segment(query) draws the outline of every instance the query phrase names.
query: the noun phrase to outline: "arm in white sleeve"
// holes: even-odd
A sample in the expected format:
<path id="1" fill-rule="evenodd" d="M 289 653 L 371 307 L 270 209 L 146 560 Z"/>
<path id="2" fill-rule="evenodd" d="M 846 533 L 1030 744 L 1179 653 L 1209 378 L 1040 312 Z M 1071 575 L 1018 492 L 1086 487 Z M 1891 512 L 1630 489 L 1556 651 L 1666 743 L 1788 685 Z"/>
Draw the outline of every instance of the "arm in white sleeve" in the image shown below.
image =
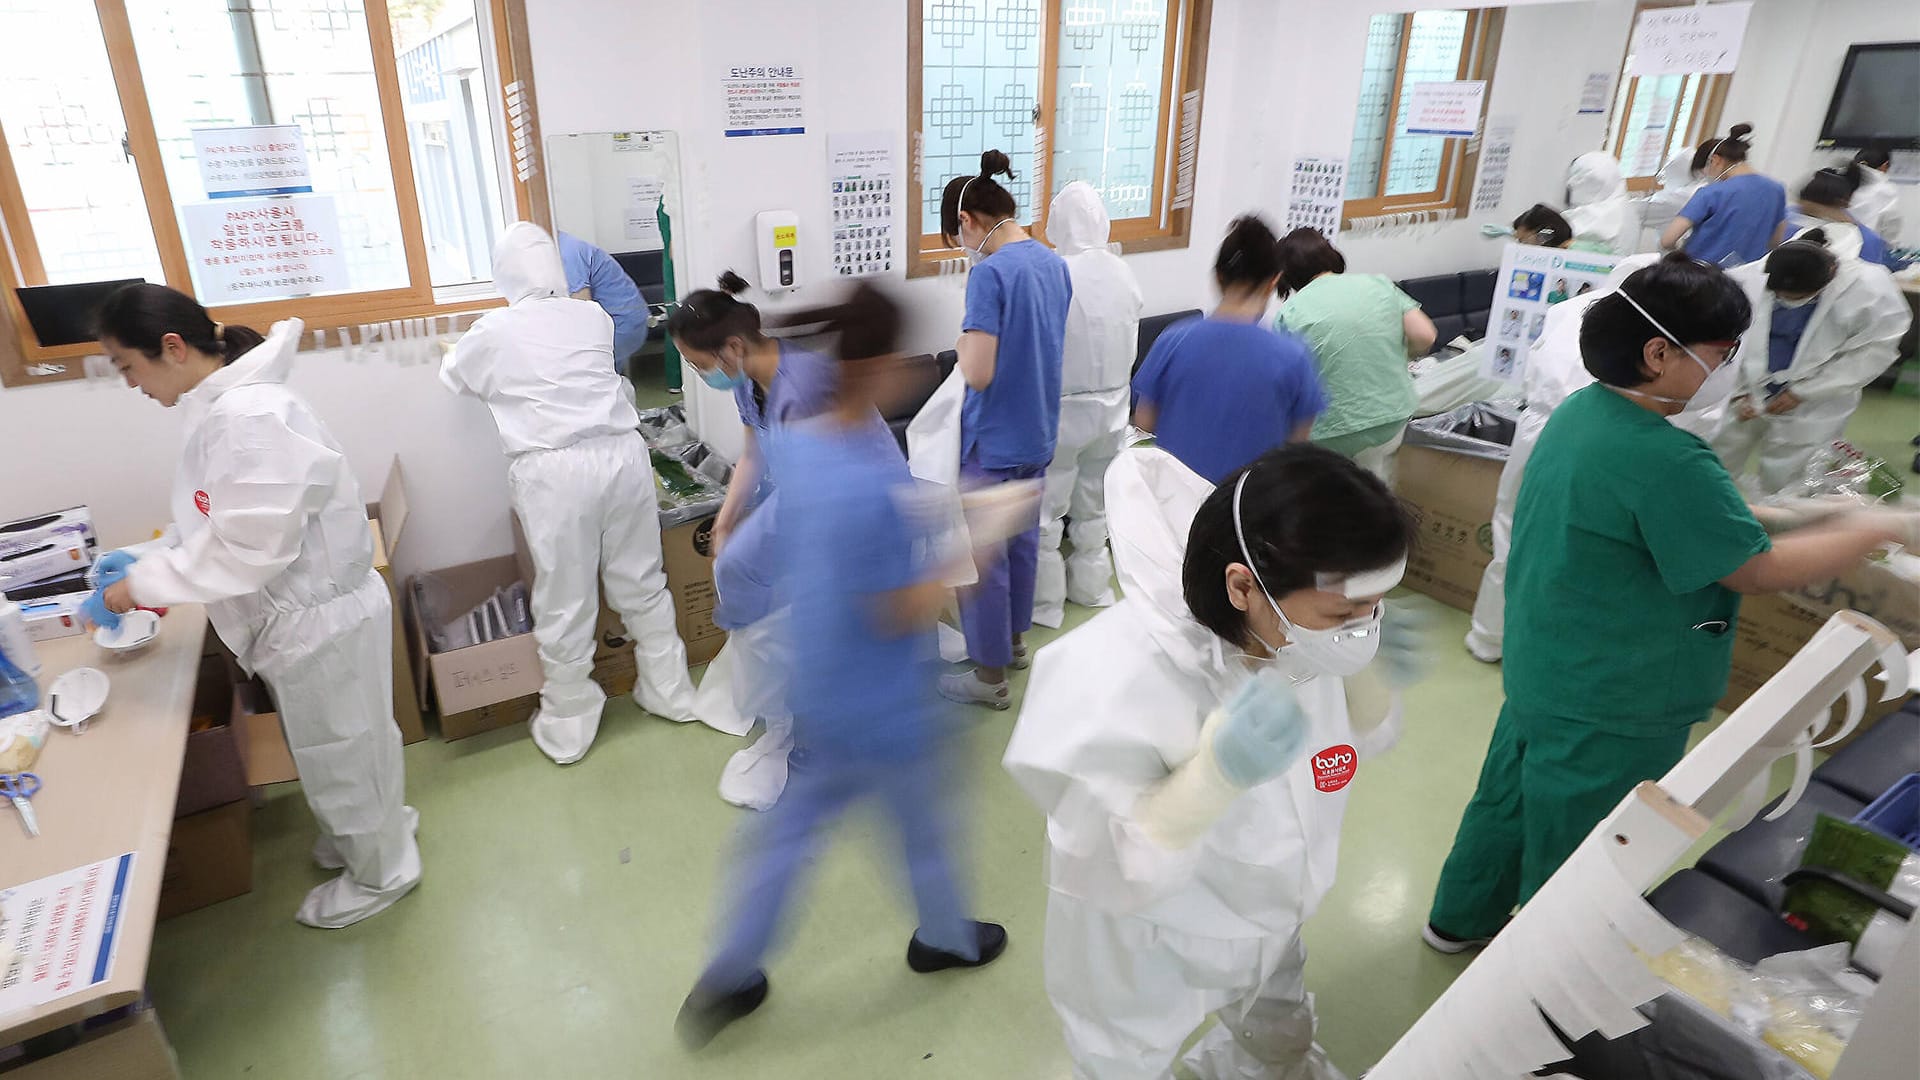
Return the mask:
<path id="1" fill-rule="evenodd" d="M 484 348 L 484 329 L 477 323 L 465 332 L 444 355 L 439 370 L 440 381 L 452 392 L 466 394 L 478 394 L 478 390 L 469 382 L 467 368 L 471 366 L 479 350 Z"/>
<path id="2" fill-rule="evenodd" d="M 1404 712 L 1402 695 L 1389 686 L 1372 667 L 1343 679 L 1350 726 L 1354 734 L 1356 750 L 1361 758 L 1377 757 L 1389 751 L 1396 745 L 1404 729 Z"/>
<path id="3" fill-rule="evenodd" d="M 150 540 L 138 544 L 128 545 L 120 549 L 138 558 L 145 558 L 180 545 L 178 527 L 172 523 L 168 523 L 161 535 Z"/>
<path id="4" fill-rule="evenodd" d="M 1203 835 L 1245 790 L 1230 782 L 1221 771 L 1213 747 L 1213 739 L 1226 718 L 1225 710 L 1216 709 L 1205 720 L 1194 756 L 1175 768 L 1168 777 L 1142 794 L 1133 808 L 1133 823 L 1146 838 L 1161 848 L 1178 851 L 1189 847 Z"/>
<path id="5" fill-rule="evenodd" d="M 1883 288 L 1879 282 L 1858 291 L 1868 308 L 1861 316 L 1859 329 L 1848 337 L 1832 357 L 1807 377 L 1791 383 L 1790 388 L 1802 400 L 1815 401 L 1840 397 L 1861 389 L 1893 364 L 1898 354 L 1898 345 L 1911 320 L 1911 314 L 1899 292 L 1880 268 L 1868 268 L 1867 274 L 1879 273 L 1885 279 Z"/>
<path id="6" fill-rule="evenodd" d="M 278 576 L 299 554 L 305 521 L 326 497 L 321 478 L 334 475 L 339 455 L 290 431 L 277 417 L 255 415 L 207 421 L 224 427 L 208 433 L 212 470 L 206 481 L 208 527 L 180 544 L 142 558 L 129 569 L 127 578 L 136 604 L 156 607 L 184 603 L 206 603 L 254 593 Z"/>

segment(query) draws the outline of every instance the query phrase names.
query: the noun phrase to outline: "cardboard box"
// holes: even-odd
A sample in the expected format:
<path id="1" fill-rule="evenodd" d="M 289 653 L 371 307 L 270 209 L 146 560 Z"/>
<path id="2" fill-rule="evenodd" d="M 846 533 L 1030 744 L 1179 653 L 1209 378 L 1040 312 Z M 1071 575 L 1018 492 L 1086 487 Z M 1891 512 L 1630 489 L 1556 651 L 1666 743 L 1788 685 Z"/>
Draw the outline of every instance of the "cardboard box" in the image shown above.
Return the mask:
<path id="1" fill-rule="evenodd" d="M 1404 446 L 1397 452 L 1396 492 L 1416 521 L 1416 537 L 1408 559 L 1406 586 L 1456 608 L 1471 612 L 1484 571 L 1493 556 L 1492 519 L 1503 462 L 1422 446 Z"/>
<path id="2" fill-rule="evenodd" d="M 409 744 L 424 740 L 426 736 L 422 715 L 421 696 L 416 687 L 407 631 L 402 613 L 405 609 L 401 592 L 390 562 L 391 554 L 401 542 L 409 511 L 400 460 L 394 458 L 379 501 L 366 506 L 372 536 L 374 568 L 387 584 L 393 609 L 393 658 L 392 662 L 394 718 L 401 731 L 403 743 Z"/>
<path id="3" fill-rule="evenodd" d="M 252 854 L 250 827 L 251 803 L 243 799 L 175 820 L 162 876 L 157 916 L 162 920 L 251 892 Z"/>
<path id="4" fill-rule="evenodd" d="M 0 523 L 0 558 L 45 545 L 51 540 L 62 537 L 78 537 L 90 543 L 94 537 L 94 528 L 89 508 L 84 505 L 63 510 Z"/>
<path id="5" fill-rule="evenodd" d="M 181 1075 L 171 1047 L 153 1010 L 144 1009 L 123 1020 L 88 1032 L 80 1043 L 62 1052 L 30 1063 L 7 1074 L 11 1080 L 179 1080 Z"/>
<path id="6" fill-rule="evenodd" d="M 190 731 L 187 737 L 174 813 L 176 819 L 194 815 L 210 809 L 247 798 L 249 785 L 236 732 L 231 723 L 233 674 L 225 658 L 203 656 L 197 683 Z"/>
<path id="7" fill-rule="evenodd" d="M 48 537 L 38 544 L 23 547 L 0 556 L 0 590 L 12 590 L 85 570 L 91 563 L 91 537 L 67 531 Z"/>
<path id="8" fill-rule="evenodd" d="M 298 774 L 277 709 L 266 686 L 258 679 L 236 681 L 230 700 L 231 722 L 244 766 L 246 782 L 249 786 L 262 786 L 295 780 Z"/>
<path id="9" fill-rule="evenodd" d="M 47 641 L 79 635 L 86 632 L 86 626 L 77 613 L 91 593 L 83 592 L 19 602 L 29 639 L 35 641 Z"/>
<path id="10" fill-rule="evenodd" d="M 1728 688 L 1719 707 L 1732 712 L 1784 666 L 1838 610 L 1854 610 L 1876 620 L 1900 636 L 1907 650 L 1920 649 L 1920 557 L 1896 556 L 1897 565 L 1883 562 L 1863 562 L 1843 575 L 1824 584 L 1788 593 L 1746 598 L 1742 604 Z M 1881 717 L 1902 707 L 1909 694 L 1888 702 L 1876 702 L 1877 693 L 1870 693 L 1866 715 L 1850 741 Z"/>
<path id="11" fill-rule="evenodd" d="M 440 712 L 442 737 L 457 739 L 531 718 L 544 679 L 533 634 L 527 633 L 437 654 L 429 650 L 425 615 L 415 610 L 413 621 L 416 674 L 423 688 L 430 687 Z M 469 611 L 501 588 L 521 579 L 515 557 L 503 556 L 434 571 L 432 576 L 447 590 L 447 611 Z M 495 708 L 512 703 L 513 708 Z"/>

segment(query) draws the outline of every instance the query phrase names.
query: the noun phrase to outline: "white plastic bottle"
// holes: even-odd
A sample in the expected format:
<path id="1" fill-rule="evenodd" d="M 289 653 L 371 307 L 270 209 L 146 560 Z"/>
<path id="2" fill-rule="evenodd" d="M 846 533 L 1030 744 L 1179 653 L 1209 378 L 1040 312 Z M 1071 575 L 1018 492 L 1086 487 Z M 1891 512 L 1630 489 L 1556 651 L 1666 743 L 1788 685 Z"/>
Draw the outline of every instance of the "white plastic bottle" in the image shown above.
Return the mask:
<path id="1" fill-rule="evenodd" d="M 22 609 L 13 601 L 0 598 L 0 652 L 4 652 L 11 661 L 28 675 L 36 679 L 40 676 L 42 670 L 32 641 L 25 626 Z"/>

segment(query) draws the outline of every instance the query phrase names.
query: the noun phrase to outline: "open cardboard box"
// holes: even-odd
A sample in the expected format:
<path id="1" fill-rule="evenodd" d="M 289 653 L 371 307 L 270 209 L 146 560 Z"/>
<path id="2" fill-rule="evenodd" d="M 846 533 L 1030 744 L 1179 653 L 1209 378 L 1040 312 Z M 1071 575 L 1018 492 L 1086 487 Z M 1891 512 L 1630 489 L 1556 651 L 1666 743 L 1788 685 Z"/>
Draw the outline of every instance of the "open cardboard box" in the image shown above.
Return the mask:
<path id="1" fill-rule="evenodd" d="M 430 690 L 439 708 L 442 737 L 452 740 L 531 719 L 535 711 L 544 679 L 533 634 L 527 633 L 439 653 L 430 652 L 424 614 L 416 610 L 412 619 L 418 680 L 423 696 Z M 449 612 L 470 611 L 500 588 L 521 580 L 517 563 L 513 556 L 501 556 L 433 571 L 433 575 L 447 590 Z"/>
<path id="2" fill-rule="evenodd" d="M 1403 446 L 1398 450 L 1395 474 L 1397 495 L 1414 516 L 1417 528 L 1404 582 L 1406 586 L 1460 610 L 1472 611 L 1484 571 L 1492 556 L 1492 521 L 1498 484 L 1505 462 L 1423 446 Z"/>
<path id="3" fill-rule="evenodd" d="M 231 660 L 223 655 L 202 656 L 192 716 L 194 729 L 188 734 L 167 855 L 163 866 L 158 910 L 162 919 L 250 892 L 252 883 L 249 782 L 239 733 L 231 709 L 236 682 Z"/>
<path id="4" fill-rule="evenodd" d="M 426 735 L 402 613 L 405 609 L 399 583 L 390 563 L 391 554 L 401 541 L 410 508 L 400 462 L 397 456 L 393 461 L 379 500 L 366 506 L 372 536 L 374 568 L 387 584 L 393 611 L 393 703 L 395 720 L 401 731 L 403 743 L 411 744 L 425 739 Z"/>

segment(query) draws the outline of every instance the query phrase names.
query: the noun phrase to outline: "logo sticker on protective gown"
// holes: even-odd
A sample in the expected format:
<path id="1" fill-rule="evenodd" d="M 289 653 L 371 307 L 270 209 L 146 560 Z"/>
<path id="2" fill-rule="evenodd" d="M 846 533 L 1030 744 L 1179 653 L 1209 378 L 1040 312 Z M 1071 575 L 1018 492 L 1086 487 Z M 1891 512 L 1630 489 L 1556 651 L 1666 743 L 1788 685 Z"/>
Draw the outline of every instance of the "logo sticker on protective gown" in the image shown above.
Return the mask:
<path id="1" fill-rule="evenodd" d="M 203 516 L 210 516 L 210 498 L 205 490 L 195 490 L 193 497 L 193 503 Z"/>
<path id="2" fill-rule="evenodd" d="M 1357 755 L 1352 745 L 1340 744 L 1314 754 L 1311 760 L 1316 790 L 1325 793 L 1338 792 L 1350 783 L 1357 770 Z"/>

